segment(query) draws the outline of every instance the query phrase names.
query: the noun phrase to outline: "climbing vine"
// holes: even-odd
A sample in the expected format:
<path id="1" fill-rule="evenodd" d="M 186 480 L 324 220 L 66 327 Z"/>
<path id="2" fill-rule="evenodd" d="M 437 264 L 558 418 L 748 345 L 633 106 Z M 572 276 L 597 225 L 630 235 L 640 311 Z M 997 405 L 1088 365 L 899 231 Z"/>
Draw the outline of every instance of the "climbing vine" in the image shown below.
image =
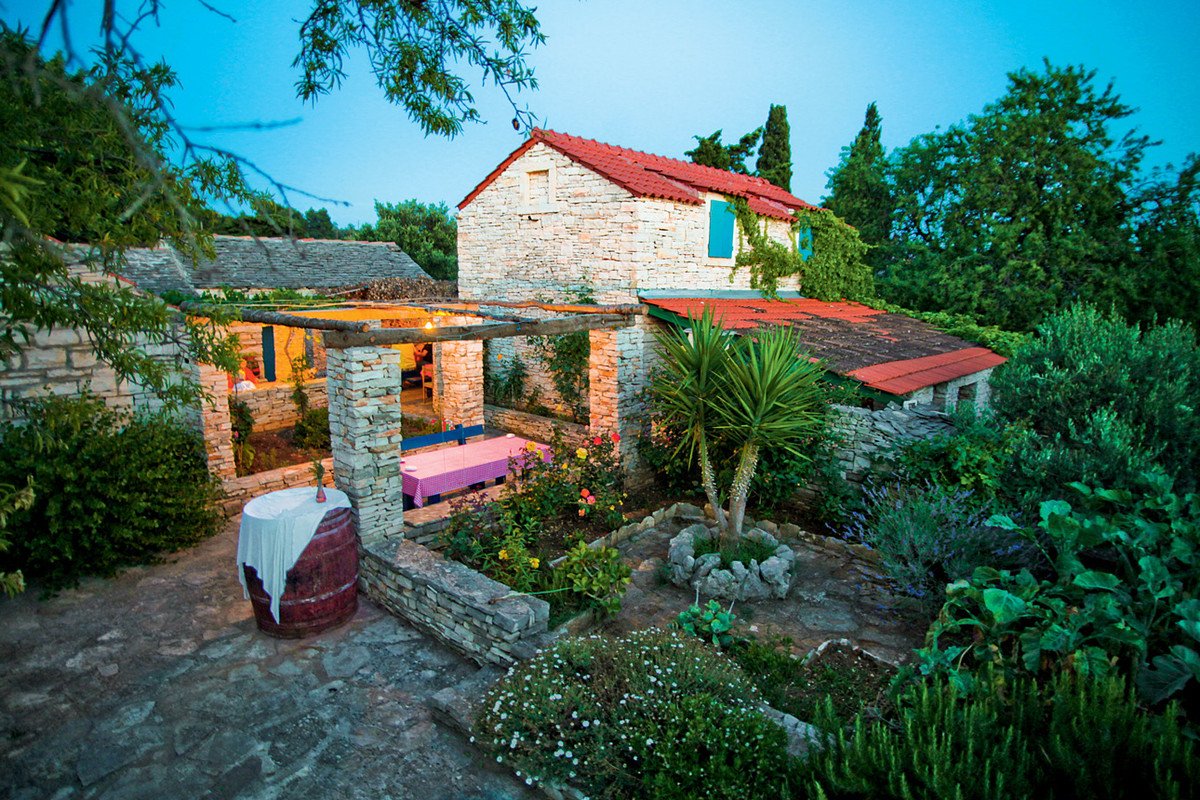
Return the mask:
<path id="1" fill-rule="evenodd" d="M 539 360 L 549 373 L 558 396 L 569 409 L 576 422 L 585 422 L 587 414 L 590 337 L 588 331 L 578 331 L 564 335 L 541 337 L 531 337 L 530 341 Z M 588 288 L 582 287 L 574 292 L 573 302 L 581 304 L 594 304 L 595 300 Z"/>
<path id="2" fill-rule="evenodd" d="M 868 300 L 874 296 L 873 275 L 863 259 L 868 247 L 860 238 L 857 231 L 827 210 L 802 210 L 794 212 L 792 231 L 798 236 L 811 232 L 811 247 L 803 252 L 794 245 L 786 245 L 772 239 L 767 235 L 764 224 L 743 198 L 732 198 L 732 204 L 743 240 L 748 246 L 740 248 L 732 272 L 745 268 L 750 270 L 751 287 L 772 298 L 777 295 L 779 280 L 795 276 L 804 295 L 824 300 Z"/>

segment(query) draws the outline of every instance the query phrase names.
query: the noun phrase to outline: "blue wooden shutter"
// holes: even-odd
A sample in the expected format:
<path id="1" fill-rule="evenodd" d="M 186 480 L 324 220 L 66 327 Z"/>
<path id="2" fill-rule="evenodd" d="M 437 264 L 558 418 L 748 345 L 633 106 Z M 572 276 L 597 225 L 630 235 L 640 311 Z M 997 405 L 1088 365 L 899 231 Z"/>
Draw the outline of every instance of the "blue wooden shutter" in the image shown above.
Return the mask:
<path id="1" fill-rule="evenodd" d="M 263 380 L 267 382 L 272 382 L 276 380 L 275 343 L 273 326 L 264 326 L 262 329 L 262 357 Z"/>
<path id="2" fill-rule="evenodd" d="M 728 202 L 722 201 L 714 201 L 710 204 L 708 250 L 708 257 L 713 258 L 731 258 L 733 254 L 733 240 L 735 216 Z"/>
<path id="3" fill-rule="evenodd" d="M 796 237 L 797 243 L 797 251 L 802 261 L 807 261 L 814 254 L 813 237 L 813 233 L 811 227 L 807 226 L 802 226 L 797 231 Z"/>

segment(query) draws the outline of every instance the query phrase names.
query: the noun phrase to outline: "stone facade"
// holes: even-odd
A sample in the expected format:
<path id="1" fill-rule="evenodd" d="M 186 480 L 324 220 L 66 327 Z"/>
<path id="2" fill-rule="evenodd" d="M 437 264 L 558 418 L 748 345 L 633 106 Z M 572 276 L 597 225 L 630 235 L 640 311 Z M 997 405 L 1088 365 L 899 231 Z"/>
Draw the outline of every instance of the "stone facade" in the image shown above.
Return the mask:
<path id="1" fill-rule="evenodd" d="M 412 542 L 401 541 L 397 544 L 364 542 L 360 552 L 360 590 L 384 607 L 479 663 L 510 664 L 524 656 L 535 640 L 547 631 L 549 606 L 543 599 L 522 595 L 508 597 L 512 592 L 509 588 L 457 562 L 446 560 L 433 551 Z"/>
<path id="2" fill-rule="evenodd" d="M 990 377 L 994 368 L 990 368 L 985 370 L 960 377 L 947 382 L 924 388 L 912 393 L 905 398 L 904 404 L 906 408 L 911 407 L 928 406 L 937 411 L 951 411 L 961 402 L 971 402 L 978 411 L 989 407 L 991 394 Z"/>
<path id="3" fill-rule="evenodd" d="M 400 466 L 402 434 L 400 353 L 393 349 L 374 347 L 328 349 L 328 389 L 331 439 L 336 486 L 348 494 L 355 509 L 359 534 L 364 544 L 398 539 L 403 536 L 403 498 Z"/>
<path id="4" fill-rule="evenodd" d="M 286 428 L 295 424 L 298 419 L 297 409 L 291 397 L 293 389 L 290 384 L 280 385 L 269 384 L 262 387 L 247 391 L 234 392 L 233 396 L 247 404 L 254 420 L 254 430 L 259 431 L 272 431 Z M 317 378 L 304 383 L 311 408 L 322 408 L 328 406 L 327 383 L 325 378 Z"/>
<path id="5" fill-rule="evenodd" d="M 459 293 L 462 299 L 486 304 L 486 300 L 572 302 L 581 286 L 589 289 L 595 301 L 602 304 L 637 303 L 640 290 L 677 288 L 686 290 L 749 289 L 749 273 L 742 271 L 731 277 L 734 259 L 708 257 L 709 201 L 726 199 L 721 195 L 709 194 L 701 206 L 634 195 L 541 142 L 514 162 L 458 214 Z M 523 338 L 496 341 L 489 346 L 489 375 L 505 369 L 498 357 L 521 356 L 528 374 L 526 384 L 549 408 L 562 403 L 547 373 Z M 765 220 L 769 236 L 778 241 L 790 242 L 790 226 L 781 220 Z M 530 186 L 530 173 L 547 172 L 548 182 Z M 610 410 L 588 411 L 591 420 L 604 419 Z M 638 359 L 643 370 L 650 368 L 648 355 Z M 735 256 L 742 243 L 735 233 Z M 644 374 L 635 381 L 644 385 Z"/>
<path id="6" fill-rule="evenodd" d="M 232 441 L 232 425 L 228 407 L 228 379 L 226 373 L 215 367 L 205 364 L 199 364 L 195 366 L 197 379 L 206 396 L 200 403 L 200 425 L 207 455 L 209 472 L 215 477 L 222 480 L 235 477 L 236 471 Z"/>
<path id="7" fill-rule="evenodd" d="M 626 468 L 636 479 L 640 471 L 636 446 L 641 430 L 642 393 L 645 388 L 648 372 L 642 356 L 653 343 L 647 341 L 649 324 L 645 317 L 638 317 L 634 326 L 610 330 L 590 331 L 591 348 L 589 366 L 589 386 L 590 430 L 599 434 L 619 433 L 621 437 L 619 448 Z"/>
<path id="8" fill-rule="evenodd" d="M 484 424 L 483 371 L 483 344 L 481 340 L 445 342 L 435 345 L 435 362 L 438 366 L 435 382 L 434 405 L 436 411 L 448 423 L 470 427 Z"/>

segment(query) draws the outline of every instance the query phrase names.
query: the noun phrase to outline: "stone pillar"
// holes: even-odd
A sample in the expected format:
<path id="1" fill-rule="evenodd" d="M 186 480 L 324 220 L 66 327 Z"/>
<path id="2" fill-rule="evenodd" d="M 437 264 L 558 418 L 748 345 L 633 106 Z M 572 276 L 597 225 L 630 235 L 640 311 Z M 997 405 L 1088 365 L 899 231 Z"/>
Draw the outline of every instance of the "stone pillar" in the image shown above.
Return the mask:
<path id="1" fill-rule="evenodd" d="M 336 486 L 349 495 L 357 516 L 359 536 L 365 546 L 379 545 L 403 536 L 403 502 L 401 468 L 401 371 L 399 350 L 366 346 L 326 350 L 330 428 Z"/>
<path id="2" fill-rule="evenodd" d="M 637 455 L 636 442 L 641 433 L 640 420 L 642 409 L 640 394 L 645 385 L 644 348 L 647 342 L 645 328 L 638 324 L 625 328 L 590 331 L 589 384 L 589 412 L 590 432 L 595 435 L 607 435 L 615 432 L 621 435 L 620 450 L 625 466 L 635 478 L 643 472 Z"/>
<path id="3" fill-rule="evenodd" d="M 207 397 L 200 402 L 200 427 L 206 448 L 208 468 L 211 474 L 221 480 L 237 477 L 232 440 L 232 427 L 228 403 L 228 376 L 221 369 L 207 364 L 197 364 L 194 373 Z"/>
<path id="4" fill-rule="evenodd" d="M 440 344 L 439 374 L 436 383 L 440 394 L 437 410 L 446 422 L 469 427 L 484 424 L 483 369 L 483 344 L 481 340 L 447 342 Z"/>

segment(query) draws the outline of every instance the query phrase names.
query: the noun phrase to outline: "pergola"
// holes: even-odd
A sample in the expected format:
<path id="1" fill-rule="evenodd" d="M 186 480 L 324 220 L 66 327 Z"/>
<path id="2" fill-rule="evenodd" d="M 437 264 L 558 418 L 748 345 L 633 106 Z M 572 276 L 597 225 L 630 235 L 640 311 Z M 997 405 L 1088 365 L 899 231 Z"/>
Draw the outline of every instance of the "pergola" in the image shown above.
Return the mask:
<path id="1" fill-rule="evenodd" d="M 483 340 L 519 336 L 552 336 L 589 331 L 589 429 L 595 433 L 620 432 L 622 456 L 630 462 L 636 437 L 633 418 L 637 394 L 642 387 L 646 308 L 639 304 L 599 306 L 529 302 L 439 302 L 398 300 L 387 303 L 387 307 L 403 306 L 429 315 L 426 324 L 407 327 L 382 327 L 382 320 L 352 320 L 250 308 L 240 309 L 240 320 L 323 332 L 324 345 L 335 484 L 349 495 L 358 516 L 359 533 L 365 543 L 403 537 L 401 455 L 401 354 L 390 345 L 428 343 L 433 345 L 442 418 L 466 427 L 484 425 L 483 370 Z M 202 411 L 210 468 L 219 478 L 234 476 L 226 375 L 215 367 L 200 365 L 201 380 L 214 401 Z M 205 305 L 190 303 L 181 307 L 190 314 L 204 315 Z M 545 317 L 520 316 L 520 310 L 535 310 Z M 370 308 L 370 304 L 354 303 L 355 308 Z"/>

